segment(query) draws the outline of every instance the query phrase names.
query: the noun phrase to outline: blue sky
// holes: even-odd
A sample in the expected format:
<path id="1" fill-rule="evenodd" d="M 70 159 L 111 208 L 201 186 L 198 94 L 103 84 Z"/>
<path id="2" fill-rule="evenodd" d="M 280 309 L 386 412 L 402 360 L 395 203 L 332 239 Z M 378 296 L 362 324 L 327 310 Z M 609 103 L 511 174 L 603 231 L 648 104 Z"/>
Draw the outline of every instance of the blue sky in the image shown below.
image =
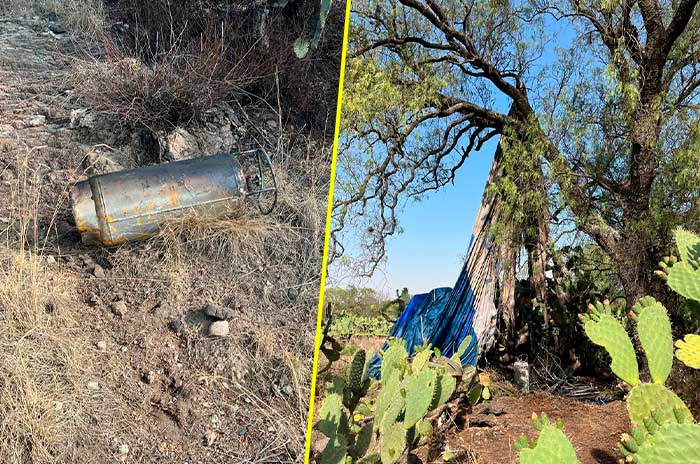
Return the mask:
<path id="1" fill-rule="evenodd" d="M 472 229 L 498 142 L 498 138 L 494 138 L 485 144 L 480 152 L 473 152 L 457 174 L 454 185 L 447 186 L 422 198 L 420 202 L 409 202 L 399 214 L 400 225 L 404 232 L 387 239 L 387 259 L 369 282 L 336 282 L 340 285 L 369 286 L 389 296 L 393 295 L 396 289 L 407 287 L 411 294 L 422 293 L 437 287 L 452 286 L 456 280 L 462 267 L 462 259 L 466 255 Z M 570 24 L 556 22 L 548 18 L 545 29 L 556 39 L 545 43 L 545 49 L 534 69 L 556 63 L 555 49 L 559 46 L 569 47 L 575 36 Z M 509 102 L 502 94 L 496 93 L 495 106 L 499 111 L 508 112 Z M 335 272 L 332 265 L 330 273 Z"/>
<path id="2" fill-rule="evenodd" d="M 473 226 L 497 144 L 497 139 L 486 144 L 480 152 L 472 154 L 456 176 L 455 183 L 432 193 L 421 201 L 409 203 L 399 217 L 405 233 L 390 238 L 387 247 L 387 261 L 372 279 L 370 286 L 386 294 L 393 295 L 395 289 L 407 287 L 411 294 L 422 293 L 437 287 L 452 286 L 456 280 L 462 267 L 461 260 L 466 254 Z"/>

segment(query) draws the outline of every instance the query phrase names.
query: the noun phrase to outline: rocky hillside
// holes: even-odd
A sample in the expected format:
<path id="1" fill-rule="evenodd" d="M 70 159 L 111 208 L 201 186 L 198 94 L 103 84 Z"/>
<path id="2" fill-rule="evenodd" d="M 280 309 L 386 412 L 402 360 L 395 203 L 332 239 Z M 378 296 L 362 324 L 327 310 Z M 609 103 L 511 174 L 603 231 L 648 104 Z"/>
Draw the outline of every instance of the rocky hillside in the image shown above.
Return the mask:
<path id="1" fill-rule="evenodd" d="M 47 18 L 21 19 L 0 17 L 0 246 L 0 461 L 4 463 L 91 462 L 171 463 L 246 462 L 299 462 L 302 458 L 330 158 L 330 147 L 301 129 L 282 125 L 279 113 L 266 104 L 227 100 L 208 111 L 195 123 L 156 132 L 130 126 L 112 115 L 95 110 L 80 96 L 78 75 L 97 63 L 85 60 L 85 50 L 99 46 L 58 27 Z M 174 225 L 152 239 L 108 249 L 81 244 L 69 208 L 69 187 L 92 174 L 264 145 L 271 154 L 280 185 L 279 205 L 270 216 L 249 215 L 212 221 Z"/>

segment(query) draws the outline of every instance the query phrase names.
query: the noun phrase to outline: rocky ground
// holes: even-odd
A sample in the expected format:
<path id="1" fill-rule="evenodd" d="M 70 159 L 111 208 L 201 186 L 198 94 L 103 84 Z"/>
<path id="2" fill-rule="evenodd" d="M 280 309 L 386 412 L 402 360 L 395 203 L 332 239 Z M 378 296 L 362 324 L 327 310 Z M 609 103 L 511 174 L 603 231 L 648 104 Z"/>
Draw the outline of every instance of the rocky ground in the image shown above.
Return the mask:
<path id="1" fill-rule="evenodd" d="M 76 95 L 72 78 L 84 41 L 58 30 L 54 32 L 44 19 L 0 19 L 0 229 L 3 233 L 3 255 L 29 251 L 53 275 L 71 280 L 69 307 L 61 308 L 75 324 L 74 331 L 91 364 L 79 367 L 82 382 L 71 386 L 75 398 L 90 398 L 62 423 L 76 427 L 74 439 L 51 446 L 49 462 L 166 462 L 170 463 L 249 462 L 300 462 L 302 455 L 308 396 L 330 153 L 330 147 L 293 128 L 280 127 L 277 112 L 261 105 L 240 105 L 233 100 L 207 113 L 200 123 L 159 134 L 128 128 L 109 115 L 94 111 Z M 279 206 L 271 216 L 240 218 L 108 249 L 82 245 L 69 210 L 70 185 L 93 174 L 263 144 L 271 154 L 281 186 Z M 25 459 L 33 450 L 14 450 L 14 462 L 43 462 Z"/>

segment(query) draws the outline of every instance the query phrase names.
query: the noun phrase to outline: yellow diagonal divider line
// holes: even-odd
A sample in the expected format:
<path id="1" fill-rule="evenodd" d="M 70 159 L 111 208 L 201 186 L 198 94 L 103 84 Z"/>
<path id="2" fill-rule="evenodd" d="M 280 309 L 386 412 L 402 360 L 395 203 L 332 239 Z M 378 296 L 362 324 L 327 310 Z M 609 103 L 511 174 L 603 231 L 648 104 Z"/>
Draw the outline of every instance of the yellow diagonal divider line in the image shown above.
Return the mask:
<path id="1" fill-rule="evenodd" d="M 322 265 L 320 284 L 320 290 L 317 313 L 315 342 L 314 348 L 312 374 L 305 448 L 304 464 L 309 464 L 310 458 L 311 444 L 313 425 L 315 395 L 320 347 L 322 335 L 322 314 L 324 299 L 330 237 L 330 230 L 337 157 L 339 141 L 342 104 L 348 37 L 350 20 L 351 0 L 346 0 L 346 5 L 340 69 L 334 137 L 327 208 Z"/>

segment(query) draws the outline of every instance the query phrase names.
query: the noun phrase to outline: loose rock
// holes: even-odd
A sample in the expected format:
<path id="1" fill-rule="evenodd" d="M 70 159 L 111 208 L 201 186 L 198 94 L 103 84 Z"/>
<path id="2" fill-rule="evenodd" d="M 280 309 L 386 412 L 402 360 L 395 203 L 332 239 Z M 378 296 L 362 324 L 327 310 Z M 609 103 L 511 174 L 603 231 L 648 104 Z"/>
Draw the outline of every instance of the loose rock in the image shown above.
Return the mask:
<path id="1" fill-rule="evenodd" d="M 34 117 L 29 121 L 29 126 L 34 127 L 36 127 L 41 126 L 46 124 L 46 117 L 43 115 L 38 115 Z"/>
<path id="2" fill-rule="evenodd" d="M 217 337 L 223 337 L 228 335 L 230 330 L 228 321 L 215 321 L 210 325 L 209 330 L 209 335 Z"/>
<path id="3" fill-rule="evenodd" d="M 126 314 L 127 310 L 127 308 L 126 303 L 122 300 L 120 300 L 113 303 L 112 304 L 111 308 L 113 313 L 117 316 L 122 317 Z"/>
<path id="4" fill-rule="evenodd" d="M 104 270 L 100 265 L 96 264 L 95 264 L 92 271 L 94 276 L 98 278 L 105 278 L 106 274 Z"/>
<path id="5" fill-rule="evenodd" d="M 96 381 L 89 381 L 87 384 L 87 388 L 91 390 L 97 390 L 101 387 L 99 387 L 99 383 Z"/>
<path id="6" fill-rule="evenodd" d="M 96 345 L 99 350 L 101 351 L 105 351 L 107 348 L 107 344 L 105 341 L 101 340 L 99 341 L 98 341 Z"/>
<path id="7" fill-rule="evenodd" d="M 214 304 L 208 304 L 204 310 L 206 314 L 212 317 L 223 320 L 229 319 L 233 318 L 235 314 L 234 311 L 230 308 Z"/>

